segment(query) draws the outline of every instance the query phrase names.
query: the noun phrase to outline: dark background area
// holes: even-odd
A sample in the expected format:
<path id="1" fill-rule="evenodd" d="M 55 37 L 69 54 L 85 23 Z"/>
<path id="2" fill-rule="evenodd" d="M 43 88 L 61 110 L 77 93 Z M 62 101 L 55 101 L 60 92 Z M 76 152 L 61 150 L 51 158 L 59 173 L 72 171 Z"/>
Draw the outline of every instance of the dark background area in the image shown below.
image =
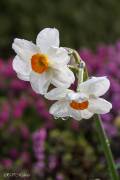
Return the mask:
<path id="1" fill-rule="evenodd" d="M 95 48 L 97 44 L 102 42 L 109 43 L 114 43 L 120 36 L 120 0 L 92 0 L 88 1 L 80 0 L 71 1 L 67 0 L 45 0 L 47 1 L 41 0 L 23 0 L 25 1 L 17 0 L 1 0 L 0 3 L 0 56 L 7 57 L 14 53 L 11 49 L 11 44 L 14 38 L 18 37 L 34 41 L 38 32 L 45 27 L 55 27 L 59 29 L 62 36 L 60 37 L 62 45 L 78 49 L 78 48 L 83 47 L 88 47 Z"/>

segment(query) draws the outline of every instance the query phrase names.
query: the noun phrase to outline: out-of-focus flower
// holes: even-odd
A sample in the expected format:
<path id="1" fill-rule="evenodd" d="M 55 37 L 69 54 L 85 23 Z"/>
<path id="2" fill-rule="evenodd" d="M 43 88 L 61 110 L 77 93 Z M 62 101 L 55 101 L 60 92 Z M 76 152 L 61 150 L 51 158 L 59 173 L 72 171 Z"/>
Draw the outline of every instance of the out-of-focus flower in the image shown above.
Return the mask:
<path id="1" fill-rule="evenodd" d="M 25 89 L 26 87 L 26 85 L 21 82 L 23 81 L 19 81 L 15 79 L 14 78 L 11 82 L 10 87 L 12 90 L 16 90 L 17 91 L 21 90 L 21 91 Z"/>
<path id="2" fill-rule="evenodd" d="M 41 118 L 42 117 L 46 122 L 48 119 L 48 122 L 51 121 L 51 116 L 47 110 L 47 107 L 45 101 L 41 98 L 42 99 L 39 98 L 36 102 L 35 106 L 37 110 L 37 111 Z"/>
<path id="3" fill-rule="evenodd" d="M 17 158 L 19 154 L 16 148 L 12 148 L 11 150 L 10 148 L 9 154 L 11 158 L 16 159 Z"/>
<path id="4" fill-rule="evenodd" d="M 105 122 L 104 122 L 103 126 L 104 124 L 104 129 L 106 130 L 107 134 L 109 134 L 110 137 L 116 136 L 117 132 L 117 128 L 116 130 L 115 126 L 113 126 L 113 125 L 109 123 L 109 124 Z"/>
<path id="5" fill-rule="evenodd" d="M 6 169 L 10 169 L 12 166 L 12 160 L 8 158 L 2 160 L 2 164 Z"/>
<path id="6" fill-rule="evenodd" d="M 50 155 L 48 159 L 48 166 L 50 170 L 52 170 L 56 168 L 58 162 L 57 161 L 57 157 L 54 155 Z"/>
<path id="7" fill-rule="evenodd" d="M 5 125 L 3 124 L 7 124 L 5 123 L 9 120 L 10 114 L 10 110 L 9 103 L 6 101 L 5 101 L 1 103 L 0 116 L 0 128 L 1 128 Z"/>
<path id="8" fill-rule="evenodd" d="M 41 128 L 41 129 L 35 132 L 32 137 L 33 141 L 33 146 L 34 154 L 36 158 L 37 162 L 35 163 L 33 168 L 35 173 L 39 174 L 41 170 L 43 170 L 45 166 L 45 162 L 44 147 L 45 143 L 44 142 L 46 138 L 47 135 L 46 130 L 45 128 Z"/>
<path id="9" fill-rule="evenodd" d="M 20 160 L 22 163 L 23 164 L 29 164 L 30 162 L 30 156 L 29 152 L 25 151 L 23 152 L 22 152 L 20 156 Z"/>
<path id="10" fill-rule="evenodd" d="M 35 143 L 35 141 L 38 142 L 41 140 L 45 140 L 46 138 L 47 133 L 46 135 L 46 129 L 42 128 L 41 129 L 37 131 L 33 134 L 33 139 Z"/>
<path id="11" fill-rule="evenodd" d="M 109 80 L 105 77 L 94 77 L 84 82 L 79 84 L 79 92 L 75 92 L 71 90 L 63 88 L 56 88 L 52 90 L 45 95 L 46 98 L 52 100 L 59 100 L 55 104 L 54 103 L 50 109 L 50 113 L 54 115 L 56 117 L 72 117 L 77 120 L 86 119 L 92 118 L 93 114 L 104 114 L 109 112 L 112 107 L 111 103 L 110 103 L 102 98 L 98 98 L 101 96 L 105 94 L 109 88 L 110 84 Z"/>
<path id="12" fill-rule="evenodd" d="M 56 180 L 64 180 L 64 176 L 60 173 L 59 172 L 56 176 Z"/>
<path id="13" fill-rule="evenodd" d="M 71 128 L 76 131 L 79 131 L 79 122 L 77 121 L 72 120 L 71 123 Z"/>
<path id="14" fill-rule="evenodd" d="M 101 115 L 102 119 L 103 120 L 107 122 L 111 122 L 111 121 L 113 118 L 112 114 L 110 113 L 106 114 Z"/>
<path id="15" fill-rule="evenodd" d="M 24 140 L 25 140 L 29 139 L 30 135 L 29 128 L 28 130 L 27 126 L 24 125 L 20 127 L 21 135 Z"/>
<path id="16" fill-rule="evenodd" d="M 29 41 L 20 39 L 15 39 L 13 44 L 12 47 L 15 51 L 17 54 L 13 61 L 13 68 L 16 72 L 18 77 L 23 80 L 28 81 L 30 81 L 32 87 L 35 92 L 38 93 L 42 94 L 46 93 L 50 84 L 52 84 L 57 87 L 65 86 L 68 87 L 73 83 L 75 79 L 73 73 L 67 66 L 70 60 L 68 53 L 64 48 L 60 47 L 59 46 L 59 33 L 57 29 L 53 28 L 44 28 L 38 35 L 36 41 L 36 45 Z"/>
<path id="17" fill-rule="evenodd" d="M 13 116 L 16 120 L 16 118 L 21 118 L 23 114 L 25 109 L 27 108 L 28 104 L 27 98 L 23 97 L 22 97 L 18 100 L 13 100 L 13 108 L 14 106 L 13 111 Z"/>

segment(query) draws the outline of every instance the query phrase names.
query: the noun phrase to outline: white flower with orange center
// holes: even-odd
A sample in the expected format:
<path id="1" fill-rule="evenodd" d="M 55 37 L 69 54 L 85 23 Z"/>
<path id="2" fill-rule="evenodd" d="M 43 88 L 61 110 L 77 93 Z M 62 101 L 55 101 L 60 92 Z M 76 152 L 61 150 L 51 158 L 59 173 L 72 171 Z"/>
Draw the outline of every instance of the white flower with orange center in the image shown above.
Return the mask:
<path id="1" fill-rule="evenodd" d="M 65 118 L 66 117 L 72 117 L 77 120 L 85 119 L 89 119 L 90 118 L 95 114 L 104 114 L 109 112 L 112 107 L 111 103 L 100 97 L 101 96 L 105 94 L 109 88 L 110 84 L 109 80 L 105 77 L 94 77 L 92 78 L 79 84 L 79 92 L 75 92 L 71 90 L 63 88 L 56 88 L 52 90 L 45 95 L 46 98 L 50 100 L 59 100 L 51 106 L 50 111 L 51 114 L 58 118 L 61 117 Z"/>
<path id="2" fill-rule="evenodd" d="M 67 50 L 61 47 L 59 47 L 59 33 L 57 29 L 53 28 L 44 28 L 38 35 L 36 41 L 36 45 L 29 41 L 22 39 L 15 39 L 13 43 L 12 47 L 15 51 L 17 54 L 13 61 L 13 68 L 16 72 L 18 77 L 23 80 L 28 81 L 30 81 L 31 85 L 33 89 L 36 93 L 45 94 L 47 91 L 50 84 L 52 84 L 56 87 L 62 87 L 64 86 L 68 88 L 74 81 L 75 80 L 73 72 L 67 66 L 70 60 Z"/>

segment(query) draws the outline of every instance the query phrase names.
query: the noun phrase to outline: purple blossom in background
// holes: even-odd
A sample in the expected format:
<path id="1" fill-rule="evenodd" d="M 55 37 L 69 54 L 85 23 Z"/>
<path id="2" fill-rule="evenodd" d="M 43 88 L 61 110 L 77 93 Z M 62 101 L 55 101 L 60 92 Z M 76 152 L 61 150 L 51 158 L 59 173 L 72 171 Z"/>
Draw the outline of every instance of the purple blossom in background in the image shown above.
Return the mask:
<path id="1" fill-rule="evenodd" d="M 51 116 L 47 110 L 46 112 L 46 105 L 45 101 L 42 101 L 41 98 L 37 100 L 39 101 L 36 102 L 36 108 L 39 115 L 44 118 L 45 121 L 50 121 L 51 120 Z"/>
<path id="2" fill-rule="evenodd" d="M 20 155 L 19 159 L 23 165 L 27 165 L 27 168 L 29 166 L 31 162 L 30 161 L 30 156 L 29 152 L 25 151 L 23 151 Z"/>
<path id="3" fill-rule="evenodd" d="M 3 159 L 1 163 L 2 163 L 2 164 L 6 169 L 10 169 L 12 166 L 12 160 L 8 158 L 7 159 Z"/>
<path id="4" fill-rule="evenodd" d="M 28 140 L 30 137 L 30 133 L 28 128 L 26 128 L 28 127 L 24 125 L 20 127 L 21 134 L 23 139 L 26 140 Z"/>
<path id="5" fill-rule="evenodd" d="M 19 154 L 16 148 L 12 148 L 11 150 L 10 148 L 9 154 L 12 159 L 16 159 L 17 158 Z"/>
<path id="6" fill-rule="evenodd" d="M 0 128 L 1 128 L 6 124 L 9 119 L 10 113 L 10 108 L 8 102 L 2 102 L 0 108 L 1 106 L 0 113 Z"/>
<path id="7" fill-rule="evenodd" d="M 50 155 L 48 159 L 48 164 L 49 170 L 52 170 L 56 168 L 58 162 L 57 161 L 57 157 L 54 155 Z"/>
<path id="8" fill-rule="evenodd" d="M 101 115 L 103 121 L 109 122 L 108 123 L 112 121 L 113 117 L 114 116 L 110 113 L 106 113 L 108 114 Z"/>
<path id="9" fill-rule="evenodd" d="M 71 126 L 73 130 L 78 131 L 79 131 L 79 122 L 74 120 L 71 121 Z"/>
<path id="10" fill-rule="evenodd" d="M 19 90 L 23 91 L 26 87 L 26 85 L 21 82 L 23 81 L 18 81 L 17 79 L 13 79 L 10 84 L 10 89 L 11 89 L 15 91 L 18 91 L 16 90 L 21 91 Z"/>
<path id="11" fill-rule="evenodd" d="M 59 173 L 59 174 L 56 175 L 56 180 L 64 180 L 64 179 L 63 175 Z"/>
<path id="12" fill-rule="evenodd" d="M 104 128 L 106 131 L 108 135 L 109 133 L 109 136 L 116 136 L 117 132 L 117 129 L 115 128 L 116 127 L 111 124 L 106 122 L 104 122 Z"/>
<path id="13" fill-rule="evenodd" d="M 38 174 L 42 172 L 40 171 L 43 171 L 45 167 L 45 156 L 44 152 L 45 154 L 44 150 L 45 151 L 44 147 L 45 149 L 44 145 L 45 147 L 45 142 L 47 135 L 46 129 L 44 128 L 42 128 L 38 130 L 32 135 L 33 145 L 33 149 L 35 157 L 37 161 L 34 165 L 33 170 L 34 168 L 34 171 Z"/>
<path id="14" fill-rule="evenodd" d="M 13 112 L 13 116 L 15 119 L 20 118 L 21 118 L 23 114 L 25 109 L 27 108 L 28 104 L 27 99 L 23 97 L 22 97 L 18 100 L 13 102 L 13 108 L 14 106 Z"/>

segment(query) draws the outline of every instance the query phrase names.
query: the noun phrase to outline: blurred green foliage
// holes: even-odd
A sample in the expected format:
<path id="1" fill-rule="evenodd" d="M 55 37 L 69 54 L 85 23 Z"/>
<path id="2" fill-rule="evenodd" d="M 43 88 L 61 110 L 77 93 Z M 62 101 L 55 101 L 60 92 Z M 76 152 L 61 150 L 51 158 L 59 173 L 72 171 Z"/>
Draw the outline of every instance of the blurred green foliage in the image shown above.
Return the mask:
<path id="1" fill-rule="evenodd" d="M 61 163 L 58 168 L 60 172 L 64 175 L 64 179 L 67 180 L 74 179 L 82 180 L 91 179 L 91 180 L 96 178 L 94 177 L 98 177 L 102 179 L 104 178 L 107 179 L 107 174 L 102 172 L 107 168 L 106 167 L 104 163 L 100 162 L 100 158 L 98 161 L 97 157 L 99 157 L 100 153 L 101 152 L 95 151 L 98 149 L 92 149 L 93 145 L 97 139 L 94 136 L 94 142 L 91 147 L 91 143 L 88 142 L 87 138 L 84 133 L 83 135 L 78 132 L 67 130 L 54 129 L 49 132 L 49 136 L 48 141 L 50 143 L 46 143 L 46 147 L 47 153 L 57 157 Z M 51 175 L 53 174 L 49 172 L 50 176 Z M 92 131 L 91 134 L 92 136 Z M 48 173 L 47 171 L 46 174 Z"/>
<path id="2" fill-rule="evenodd" d="M 92 0 L 88 1 L 80 0 L 76 0 L 72 1 L 68 0 L 23 0 L 25 1 L 19 0 L 0 0 L 0 56 L 9 57 L 13 52 L 11 49 L 11 45 L 14 38 L 17 37 L 26 39 L 31 40 L 35 40 L 37 34 L 42 28 L 47 27 L 55 27 L 59 29 L 61 36 L 62 46 L 77 48 L 83 47 L 83 46 L 95 48 L 96 44 L 102 42 L 110 43 L 116 41 L 120 36 L 120 0 Z"/>

